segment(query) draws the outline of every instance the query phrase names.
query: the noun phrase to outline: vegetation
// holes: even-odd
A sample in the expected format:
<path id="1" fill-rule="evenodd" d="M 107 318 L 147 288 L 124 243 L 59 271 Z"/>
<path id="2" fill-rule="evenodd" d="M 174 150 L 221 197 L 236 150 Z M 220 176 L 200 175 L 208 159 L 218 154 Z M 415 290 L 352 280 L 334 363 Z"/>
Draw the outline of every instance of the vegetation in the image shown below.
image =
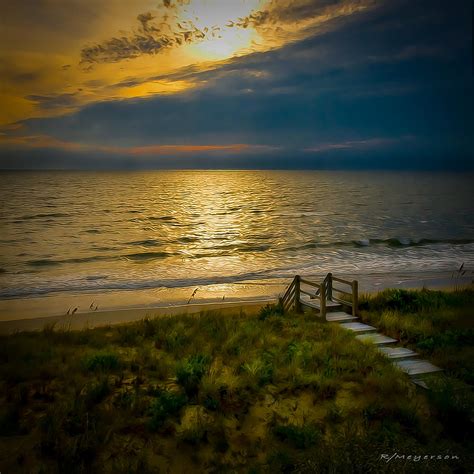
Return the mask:
<path id="1" fill-rule="evenodd" d="M 52 326 L 39 333 L 22 333 L 0 337 L 0 472 L 85 472 L 118 473 L 125 472 L 241 472 L 245 473 L 290 472 L 472 472 L 472 373 L 472 325 L 473 291 L 439 292 L 390 290 L 361 300 L 362 318 L 402 341 L 445 369 L 445 374 L 427 379 L 433 390 L 421 391 L 373 347 L 359 342 L 352 334 L 336 325 L 321 322 L 312 314 L 283 314 L 280 308 L 265 307 L 257 317 L 239 313 L 224 316 L 216 312 L 151 319 L 132 324 L 81 331 L 58 331 Z M 381 455 L 395 453 L 411 455 L 442 455 L 444 459 L 416 462 L 404 460 L 382 461 Z"/>
<path id="2" fill-rule="evenodd" d="M 450 292 L 423 290 L 419 291 L 398 290 L 386 290 L 371 298 L 366 296 L 361 303 L 361 316 L 364 321 L 375 326 L 388 335 L 397 338 L 406 346 L 414 350 L 443 368 L 447 374 L 466 383 L 471 386 L 474 382 L 474 323 L 473 319 L 474 299 L 474 291 L 467 289 Z"/>

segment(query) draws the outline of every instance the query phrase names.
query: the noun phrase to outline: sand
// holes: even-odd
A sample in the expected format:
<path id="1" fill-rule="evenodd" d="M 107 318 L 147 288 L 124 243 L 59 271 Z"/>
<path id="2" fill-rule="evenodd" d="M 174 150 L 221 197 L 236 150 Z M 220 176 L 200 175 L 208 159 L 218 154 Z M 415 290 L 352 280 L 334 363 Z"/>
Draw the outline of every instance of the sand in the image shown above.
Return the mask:
<path id="1" fill-rule="evenodd" d="M 113 291 L 75 294 L 53 294 L 41 297 L 0 300 L 0 334 L 27 331 L 42 330 L 46 325 L 55 324 L 56 328 L 80 329 L 126 323 L 149 317 L 155 317 L 212 310 L 218 310 L 222 312 L 235 311 L 255 312 L 265 304 L 276 302 L 278 297 L 290 282 L 292 278 L 267 280 L 245 281 L 229 284 L 208 285 L 197 287 Z M 344 278 L 359 280 L 360 293 L 372 293 L 387 288 L 413 288 L 448 289 L 473 284 L 469 279 L 457 280 L 452 278 L 452 273 L 443 272 L 419 272 L 403 274 L 337 275 Z M 322 276 L 313 276 L 314 281 L 322 280 Z M 72 316 L 66 313 L 78 308 Z"/>

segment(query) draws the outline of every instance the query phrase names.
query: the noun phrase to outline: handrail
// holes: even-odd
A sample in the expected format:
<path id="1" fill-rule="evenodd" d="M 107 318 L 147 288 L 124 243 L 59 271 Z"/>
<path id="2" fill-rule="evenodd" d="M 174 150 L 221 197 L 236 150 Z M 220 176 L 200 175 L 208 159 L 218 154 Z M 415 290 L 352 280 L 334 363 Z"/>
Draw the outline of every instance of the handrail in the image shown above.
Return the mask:
<path id="1" fill-rule="evenodd" d="M 293 288 L 295 284 L 295 278 L 293 278 L 292 282 L 291 282 L 282 298 L 280 299 L 284 300 L 291 291 Z"/>
<path id="2" fill-rule="evenodd" d="M 338 292 L 336 293 L 340 293 L 347 296 L 352 296 L 352 294 L 353 293 L 342 290 L 333 287 L 333 291 Z"/>
<path id="3" fill-rule="evenodd" d="M 337 282 L 349 285 L 352 285 L 352 282 L 350 281 L 339 278 L 332 276 L 332 280 Z"/>
<path id="4" fill-rule="evenodd" d="M 290 302 L 291 302 L 294 297 L 295 293 L 295 289 L 294 286 L 291 290 L 282 301 L 281 301 L 283 305 L 285 305 Z"/>
<path id="5" fill-rule="evenodd" d="M 283 308 L 284 312 L 285 311 L 291 307 L 291 301 L 295 301 L 293 297 L 295 296 L 296 276 L 290 284 L 287 289 L 284 295 L 280 299 L 280 303 Z"/>
<path id="6" fill-rule="evenodd" d="M 315 283 L 305 279 L 301 278 L 300 281 L 301 283 L 318 288 L 319 289 L 323 285 Z"/>
<path id="7" fill-rule="evenodd" d="M 340 278 L 335 277 L 329 272 L 320 284 L 319 284 L 296 275 L 279 301 L 285 312 L 294 305 L 296 312 L 301 312 L 302 308 L 300 298 L 301 294 L 307 295 L 320 301 L 319 307 L 320 307 L 319 313 L 324 319 L 326 316 L 326 304 L 327 300 L 337 302 L 347 306 L 351 307 L 353 316 L 356 316 L 358 305 L 358 282 L 355 280 L 351 282 Z M 350 292 L 333 287 L 334 281 L 350 286 Z M 318 290 L 314 293 L 301 289 L 301 284 L 312 286 Z M 348 297 L 348 300 L 343 299 L 337 295 L 333 295 L 333 291 L 342 296 Z"/>

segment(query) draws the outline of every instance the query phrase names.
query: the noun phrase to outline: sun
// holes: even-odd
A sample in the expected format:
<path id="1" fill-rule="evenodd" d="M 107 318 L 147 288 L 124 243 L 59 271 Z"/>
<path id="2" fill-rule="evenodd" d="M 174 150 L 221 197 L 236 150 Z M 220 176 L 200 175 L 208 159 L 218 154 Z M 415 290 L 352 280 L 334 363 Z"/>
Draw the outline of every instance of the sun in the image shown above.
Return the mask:
<path id="1" fill-rule="evenodd" d="M 202 41 L 189 45 L 188 49 L 190 53 L 203 60 L 222 60 L 248 51 L 254 42 L 260 37 L 253 27 L 242 28 L 234 26 L 237 21 L 248 16 L 254 11 L 260 9 L 265 2 L 261 0 L 234 0 L 230 1 L 220 0 L 194 0 L 180 12 L 179 21 L 190 22 L 196 26 L 199 30 L 208 32 Z"/>
<path id="2" fill-rule="evenodd" d="M 244 52 L 250 49 L 253 41 L 256 37 L 256 33 L 251 29 L 245 29 L 247 30 L 239 31 L 225 30 L 220 33 L 219 37 L 207 39 L 190 47 L 191 52 L 204 60 L 220 60 L 232 57 Z"/>

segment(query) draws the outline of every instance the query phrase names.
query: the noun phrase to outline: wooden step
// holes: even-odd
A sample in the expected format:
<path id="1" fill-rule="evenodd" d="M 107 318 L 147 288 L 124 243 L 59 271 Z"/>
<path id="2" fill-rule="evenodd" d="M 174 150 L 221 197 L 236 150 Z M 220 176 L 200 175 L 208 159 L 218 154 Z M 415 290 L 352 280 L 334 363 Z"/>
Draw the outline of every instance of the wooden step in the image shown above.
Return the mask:
<path id="1" fill-rule="evenodd" d="M 350 322 L 346 323 L 341 323 L 340 326 L 345 329 L 353 331 L 359 333 L 376 331 L 376 328 L 372 326 L 367 325 L 363 323 L 357 322 Z"/>
<path id="2" fill-rule="evenodd" d="M 429 387 L 424 380 L 415 378 L 416 377 L 412 377 L 412 379 L 411 379 L 413 383 L 427 390 L 429 390 Z"/>
<path id="3" fill-rule="evenodd" d="M 382 344 L 387 344 L 397 342 L 397 340 L 384 335 L 379 333 L 372 333 L 368 334 L 365 334 L 357 335 L 356 338 L 363 342 L 367 342 L 372 343 L 377 345 Z"/>
<path id="4" fill-rule="evenodd" d="M 379 347 L 379 351 L 380 351 L 389 358 L 392 359 L 400 359 L 414 357 L 418 356 L 419 355 L 415 352 L 409 349 L 402 347 Z"/>
<path id="5" fill-rule="evenodd" d="M 305 295 L 301 297 L 301 302 L 305 303 L 308 302 L 312 304 L 316 309 L 320 309 L 320 303 L 319 299 L 312 299 Z M 340 308 L 343 306 L 341 304 L 334 302 L 330 300 L 326 300 L 326 308 L 329 309 L 335 309 Z"/>
<path id="6" fill-rule="evenodd" d="M 319 300 L 314 299 L 314 300 L 310 299 L 309 297 L 305 297 L 301 296 L 300 299 L 300 303 L 306 306 L 310 307 L 319 311 L 321 309 Z M 336 304 L 338 303 L 331 302 L 331 304 L 327 306 L 327 309 L 337 309 L 341 307 L 341 305 Z"/>
<path id="7" fill-rule="evenodd" d="M 398 366 L 403 371 L 410 375 L 417 375 L 435 372 L 442 371 L 442 369 L 432 364 L 428 361 L 424 360 L 413 360 L 410 359 L 406 360 L 394 361 L 394 364 Z"/>
<path id="8" fill-rule="evenodd" d="M 348 322 L 357 320 L 358 318 L 349 314 L 342 312 L 331 312 L 326 314 L 326 320 L 330 322 Z"/>

